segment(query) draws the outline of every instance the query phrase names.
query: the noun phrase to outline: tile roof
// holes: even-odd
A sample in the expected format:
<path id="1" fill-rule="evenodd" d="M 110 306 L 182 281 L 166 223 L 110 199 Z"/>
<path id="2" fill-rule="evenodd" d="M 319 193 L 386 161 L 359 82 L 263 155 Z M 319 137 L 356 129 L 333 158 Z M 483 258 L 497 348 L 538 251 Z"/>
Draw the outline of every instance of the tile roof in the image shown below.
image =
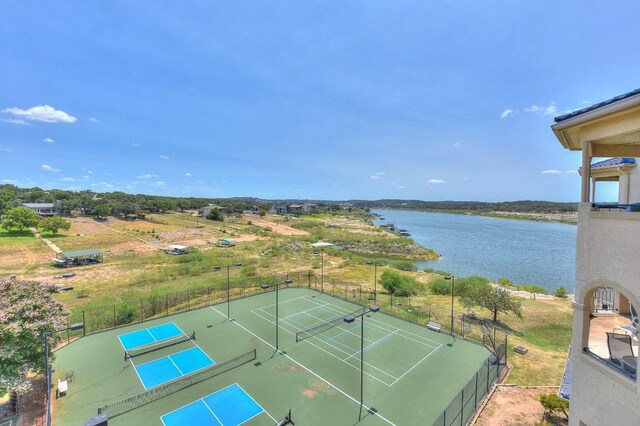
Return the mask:
<path id="1" fill-rule="evenodd" d="M 622 165 L 625 164 L 636 164 L 636 158 L 628 158 L 616 157 L 612 158 L 592 164 L 591 167 L 592 171 L 594 169 L 603 168 Z"/>
<path id="2" fill-rule="evenodd" d="M 635 95 L 640 94 L 640 89 L 637 89 L 630 92 L 623 94 L 602 102 L 593 105 L 588 107 L 584 108 L 562 115 L 555 117 L 554 120 L 557 123 L 564 121 L 569 119 L 586 113 L 597 109 L 631 97 Z"/>

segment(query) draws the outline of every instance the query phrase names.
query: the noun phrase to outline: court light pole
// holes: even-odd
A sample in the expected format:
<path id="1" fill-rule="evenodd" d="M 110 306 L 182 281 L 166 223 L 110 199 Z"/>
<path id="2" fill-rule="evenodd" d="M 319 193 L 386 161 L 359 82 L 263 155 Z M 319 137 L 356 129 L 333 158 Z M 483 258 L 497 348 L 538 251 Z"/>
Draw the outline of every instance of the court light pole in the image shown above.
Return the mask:
<path id="1" fill-rule="evenodd" d="M 377 304 L 377 262 L 368 262 L 366 263 L 370 265 L 373 264 L 374 268 L 374 300 L 373 305 L 376 306 Z"/>
<path id="2" fill-rule="evenodd" d="M 50 411 L 51 397 L 51 366 L 49 362 L 49 336 L 64 331 L 73 331 L 81 329 L 84 329 L 84 322 L 75 323 L 64 329 L 44 332 L 45 342 L 45 370 L 47 391 L 46 394 L 46 425 L 49 426 L 51 425 L 51 415 Z"/>
<path id="3" fill-rule="evenodd" d="M 445 276 L 444 279 L 453 281 L 452 282 L 451 297 L 451 323 L 450 327 L 451 335 L 453 335 L 454 329 L 454 304 L 455 282 L 455 277 L 452 273 L 452 275 Z"/>
<path id="4" fill-rule="evenodd" d="M 242 266 L 242 263 L 238 262 L 237 262 L 233 264 L 234 265 L 229 264 L 225 266 L 227 271 L 226 283 L 227 291 L 227 319 L 230 319 L 230 270 L 231 266 Z M 221 266 L 214 266 L 214 270 L 219 271 L 221 268 Z"/>
<path id="5" fill-rule="evenodd" d="M 275 348 L 277 352 L 279 348 L 279 289 L 280 283 L 275 283 L 275 296 L 276 300 L 275 305 Z M 264 290 L 270 288 L 270 284 L 260 284 L 260 288 Z M 286 284 L 288 284 L 292 281 L 287 279 L 283 282 Z"/>
<path id="6" fill-rule="evenodd" d="M 364 369 L 364 320 L 366 312 L 360 315 L 361 328 L 360 351 L 360 410 L 359 419 L 361 419 L 363 404 L 363 393 L 364 373 L 363 375 Z M 345 323 L 349 324 L 354 322 L 355 318 L 351 316 L 347 316 L 342 319 Z M 369 308 L 369 312 L 375 313 L 379 311 L 379 306 L 374 305 Z"/>

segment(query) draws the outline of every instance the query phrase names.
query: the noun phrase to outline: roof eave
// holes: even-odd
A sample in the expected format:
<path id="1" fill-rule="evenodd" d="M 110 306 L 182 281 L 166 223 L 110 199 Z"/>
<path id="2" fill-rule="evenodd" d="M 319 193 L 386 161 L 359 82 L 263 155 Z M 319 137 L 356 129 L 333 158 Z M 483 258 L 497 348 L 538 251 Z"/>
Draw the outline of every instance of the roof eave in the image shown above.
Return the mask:
<path id="1" fill-rule="evenodd" d="M 565 149 L 574 150 L 583 150 L 579 140 L 573 140 L 568 131 L 569 129 L 584 123 L 592 121 L 608 115 L 613 114 L 640 104 L 640 94 L 635 95 L 621 100 L 584 113 L 557 123 L 553 124 L 551 128 L 557 138 Z"/>

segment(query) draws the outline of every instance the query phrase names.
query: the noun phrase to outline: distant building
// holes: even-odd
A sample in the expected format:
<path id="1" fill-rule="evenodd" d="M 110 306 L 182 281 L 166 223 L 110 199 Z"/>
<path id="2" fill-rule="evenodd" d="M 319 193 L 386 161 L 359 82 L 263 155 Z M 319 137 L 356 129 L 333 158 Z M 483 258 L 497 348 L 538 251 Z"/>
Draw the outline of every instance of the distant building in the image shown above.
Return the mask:
<path id="1" fill-rule="evenodd" d="M 34 211 L 41 216 L 52 216 L 57 214 L 55 207 L 53 203 L 24 203 L 21 205 Z"/>
<path id="2" fill-rule="evenodd" d="M 284 215 L 288 214 L 288 206 L 285 204 L 281 204 L 277 205 L 273 205 L 269 211 L 270 214 Z"/>
<path id="3" fill-rule="evenodd" d="M 163 249 L 164 252 L 168 254 L 176 255 L 180 255 L 189 253 L 189 247 L 184 245 L 176 244 L 169 246 L 169 249 Z"/>
<path id="4" fill-rule="evenodd" d="M 216 209 L 220 211 L 224 211 L 226 207 L 224 207 L 211 204 L 205 207 L 204 207 L 200 210 L 200 214 L 201 216 L 206 218 L 210 214 L 212 210 Z"/>

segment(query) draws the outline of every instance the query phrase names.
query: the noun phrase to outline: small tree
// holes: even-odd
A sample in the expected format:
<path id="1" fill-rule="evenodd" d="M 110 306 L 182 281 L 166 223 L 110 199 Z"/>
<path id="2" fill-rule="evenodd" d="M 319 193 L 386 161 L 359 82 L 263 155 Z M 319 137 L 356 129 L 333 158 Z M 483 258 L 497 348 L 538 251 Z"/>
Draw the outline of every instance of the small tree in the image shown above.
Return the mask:
<path id="1" fill-rule="evenodd" d="M 415 280 L 398 272 L 390 270 L 385 270 L 381 276 L 380 282 L 384 289 L 388 291 L 391 294 L 401 297 L 405 297 L 416 294 L 417 290 L 417 284 Z"/>
<path id="2" fill-rule="evenodd" d="M 1 224 L 2 228 L 9 230 L 16 228 L 21 231 L 25 228 L 36 226 L 38 221 L 38 216 L 35 211 L 22 206 L 18 206 L 7 211 Z"/>
<path id="3" fill-rule="evenodd" d="M 44 231 L 50 232 L 56 234 L 60 229 L 68 231 L 71 227 L 71 223 L 59 216 L 51 216 L 42 220 L 39 225 L 39 228 Z"/>
<path id="4" fill-rule="evenodd" d="M 551 393 L 547 394 L 540 394 L 540 402 L 545 410 L 545 418 L 548 418 L 548 415 L 554 415 L 558 412 L 562 412 L 564 416 L 568 419 L 569 402 L 561 398 L 555 393 Z"/>
<path id="5" fill-rule="evenodd" d="M 224 217 L 222 213 L 219 209 L 215 208 L 210 211 L 211 212 L 207 215 L 207 219 L 217 221 L 223 221 L 224 219 Z"/>
<path id="6" fill-rule="evenodd" d="M 521 303 L 513 298 L 507 289 L 499 287 L 495 287 L 488 283 L 480 285 L 471 286 L 462 294 L 461 303 L 468 308 L 478 306 L 485 308 L 491 311 L 493 316 L 493 322 L 497 322 L 498 313 L 503 312 L 507 313 L 511 312 L 522 319 Z"/>
<path id="7" fill-rule="evenodd" d="M 110 208 L 108 204 L 106 203 L 99 203 L 101 204 L 97 204 L 93 210 L 93 214 L 97 216 L 98 217 L 102 217 L 106 218 L 108 216 L 110 212 Z"/>
<path id="8" fill-rule="evenodd" d="M 19 392 L 23 392 L 29 389 L 28 374 L 32 373 L 41 374 L 45 372 L 44 344 L 45 338 L 45 332 L 51 332 L 64 328 L 67 324 L 68 311 L 63 303 L 53 299 L 53 295 L 59 291 L 59 287 L 55 284 L 35 281 L 25 281 L 12 278 L 1 278 L 0 284 L 0 343 L 0 396 L 11 390 Z M 49 334 L 49 342 L 53 348 L 61 337 L 58 333 Z"/>
<path id="9" fill-rule="evenodd" d="M 568 291 L 566 287 L 562 286 L 558 288 L 557 288 L 553 291 L 553 295 L 556 297 L 561 298 L 567 298 L 568 296 Z"/>

